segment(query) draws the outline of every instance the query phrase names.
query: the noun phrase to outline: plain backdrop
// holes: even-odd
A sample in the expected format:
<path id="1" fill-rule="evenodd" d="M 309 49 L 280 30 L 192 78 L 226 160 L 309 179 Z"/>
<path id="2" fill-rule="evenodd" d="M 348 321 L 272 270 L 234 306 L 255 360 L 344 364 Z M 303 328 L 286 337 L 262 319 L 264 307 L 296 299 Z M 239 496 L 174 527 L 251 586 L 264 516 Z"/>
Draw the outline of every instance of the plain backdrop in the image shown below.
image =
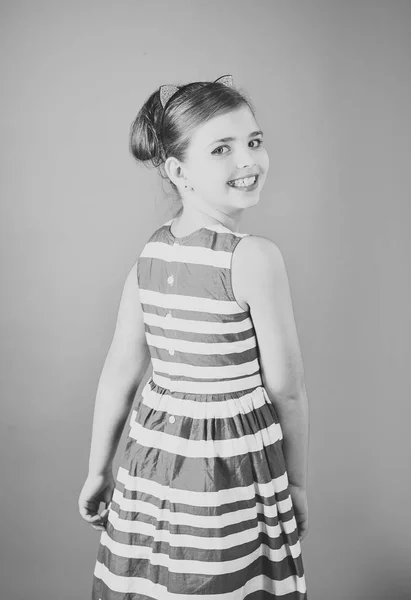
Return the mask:
<path id="1" fill-rule="evenodd" d="M 411 3 L 405 1 L 245 0 L 169 1 L 1 1 L 1 76 L 1 401 L 1 598 L 5 600 L 84 600 L 90 597 L 92 577 L 100 534 L 79 518 L 76 501 L 87 473 L 93 409 L 98 379 L 110 344 L 125 277 L 152 232 L 173 216 L 179 208 L 155 171 L 136 165 L 128 151 L 129 126 L 143 103 L 160 84 L 211 80 L 232 73 L 235 85 L 252 97 L 270 158 L 270 171 L 258 205 L 244 213 L 240 231 L 269 237 L 277 243 L 285 257 L 305 368 L 310 410 L 309 500 L 310 530 L 302 544 L 309 600 L 403 600 L 411 598 L 410 455 L 410 333 L 411 69 Z M 115 472 L 125 443 L 123 435 L 114 464 Z"/>

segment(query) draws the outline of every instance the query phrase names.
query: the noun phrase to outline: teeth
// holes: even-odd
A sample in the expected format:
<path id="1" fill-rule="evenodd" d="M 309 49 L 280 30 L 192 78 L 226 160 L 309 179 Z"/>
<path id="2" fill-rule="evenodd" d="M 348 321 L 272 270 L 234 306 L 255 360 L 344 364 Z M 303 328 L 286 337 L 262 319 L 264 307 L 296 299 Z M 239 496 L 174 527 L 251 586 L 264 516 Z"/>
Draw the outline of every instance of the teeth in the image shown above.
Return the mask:
<path id="1" fill-rule="evenodd" d="M 250 177 L 243 179 L 236 180 L 235 182 L 230 182 L 230 185 L 236 187 L 246 187 L 252 184 L 256 181 L 256 176 L 251 176 L 253 177 Z"/>

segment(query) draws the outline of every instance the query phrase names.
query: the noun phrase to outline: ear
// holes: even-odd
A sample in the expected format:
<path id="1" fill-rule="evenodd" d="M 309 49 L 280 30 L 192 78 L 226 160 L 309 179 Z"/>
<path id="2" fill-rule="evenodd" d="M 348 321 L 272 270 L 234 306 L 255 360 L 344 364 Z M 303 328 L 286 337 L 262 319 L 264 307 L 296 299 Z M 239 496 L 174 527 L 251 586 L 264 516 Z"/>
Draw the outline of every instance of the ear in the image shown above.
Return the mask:
<path id="1" fill-rule="evenodd" d="M 228 87 L 233 87 L 233 79 L 232 75 L 225 75 L 215 80 L 214 84 L 215 83 L 222 83 L 222 84 L 227 86 Z"/>
<path id="2" fill-rule="evenodd" d="M 172 84 L 165 84 L 160 87 L 160 100 L 163 107 L 164 108 L 169 99 L 173 96 L 175 92 L 177 92 L 179 88 L 176 86 Z"/>

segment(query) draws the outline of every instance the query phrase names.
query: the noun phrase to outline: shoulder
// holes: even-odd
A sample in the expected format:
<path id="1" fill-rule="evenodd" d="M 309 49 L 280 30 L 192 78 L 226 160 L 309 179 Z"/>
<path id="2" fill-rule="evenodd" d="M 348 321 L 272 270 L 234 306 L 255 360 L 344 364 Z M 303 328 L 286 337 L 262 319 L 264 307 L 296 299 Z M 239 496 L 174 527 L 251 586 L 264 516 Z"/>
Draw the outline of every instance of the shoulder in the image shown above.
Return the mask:
<path id="1" fill-rule="evenodd" d="M 263 236 L 253 235 L 248 235 L 243 237 L 237 245 L 235 251 L 235 257 L 236 263 L 240 266 L 241 270 L 249 276 L 257 279 L 261 278 L 262 274 L 276 270 L 285 268 L 284 257 L 278 245 L 272 240 Z"/>
<path id="2" fill-rule="evenodd" d="M 279 246 L 272 240 L 263 236 L 253 235 L 248 235 L 243 237 L 237 245 L 233 257 L 232 270 L 238 296 L 249 305 L 253 298 L 263 291 L 268 292 L 273 291 L 281 282 L 288 286 L 288 280 L 284 258 Z"/>

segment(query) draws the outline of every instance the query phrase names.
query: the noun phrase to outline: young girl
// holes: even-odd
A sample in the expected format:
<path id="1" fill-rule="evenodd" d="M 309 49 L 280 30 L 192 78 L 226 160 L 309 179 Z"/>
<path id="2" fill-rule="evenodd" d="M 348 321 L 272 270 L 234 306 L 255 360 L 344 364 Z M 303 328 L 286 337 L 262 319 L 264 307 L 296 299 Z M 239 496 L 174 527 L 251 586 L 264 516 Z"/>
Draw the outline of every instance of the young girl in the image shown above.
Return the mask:
<path id="1" fill-rule="evenodd" d="M 183 598 L 238 600 L 306 600 L 307 592 L 300 544 L 308 530 L 307 493 L 308 407 L 303 368 L 284 260 L 280 251 L 271 239 L 238 232 L 243 210 L 256 205 L 268 173 L 269 160 L 250 100 L 234 88 L 231 75 L 224 76 L 213 82 L 196 82 L 183 86 L 163 85 L 148 98 L 132 125 L 130 147 L 135 159 L 162 167 L 181 199 L 183 210 L 173 219 L 163 224 L 149 238 L 125 282 L 115 332 L 98 385 L 93 424 L 88 476 L 78 499 L 80 515 L 102 534 L 93 579 L 92 600 L 177 600 Z M 151 358 L 153 372 L 131 412 L 126 448 L 115 480 L 111 464 L 126 420 Z M 101 501 L 106 508 L 98 513 Z"/>

